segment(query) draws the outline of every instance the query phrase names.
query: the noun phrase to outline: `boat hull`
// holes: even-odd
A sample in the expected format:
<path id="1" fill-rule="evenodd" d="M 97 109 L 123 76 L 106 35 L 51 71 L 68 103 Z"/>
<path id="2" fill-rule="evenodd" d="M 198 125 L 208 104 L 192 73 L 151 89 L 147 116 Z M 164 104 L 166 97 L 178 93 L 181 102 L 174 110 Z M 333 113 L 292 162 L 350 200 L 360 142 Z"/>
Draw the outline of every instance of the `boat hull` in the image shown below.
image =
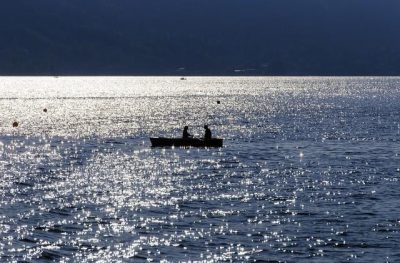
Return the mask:
<path id="1" fill-rule="evenodd" d="M 185 139 L 181 138 L 150 138 L 151 143 L 153 148 L 154 147 L 173 147 L 171 146 L 180 147 L 222 147 L 223 145 L 223 139 L 214 138 L 206 140 L 202 139 L 194 138 L 189 138 Z"/>

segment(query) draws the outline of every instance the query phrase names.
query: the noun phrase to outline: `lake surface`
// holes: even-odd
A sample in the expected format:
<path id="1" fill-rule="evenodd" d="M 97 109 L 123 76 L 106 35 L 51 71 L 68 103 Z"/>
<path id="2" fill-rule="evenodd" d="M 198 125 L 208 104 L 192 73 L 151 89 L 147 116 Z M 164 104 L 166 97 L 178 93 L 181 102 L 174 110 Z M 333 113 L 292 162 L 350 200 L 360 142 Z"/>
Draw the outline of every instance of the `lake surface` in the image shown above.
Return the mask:
<path id="1" fill-rule="evenodd" d="M 58 77 L 0 77 L 0 262 L 59 262 L 255 262 L 400 262 L 400 78 L 356 78 L 192 77 L 182 80 L 176 77 Z M 204 123 L 209 125 L 215 137 L 224 138 L 224 147 L 219 149 L 175 148 L 151 148 L 149 138 L 161 136 L 180 137 L 183 126 L 188 125 L 190 133 L 202 136 Z M 12 127 L 13 121 L 18 121 L 19 127 Z"/>

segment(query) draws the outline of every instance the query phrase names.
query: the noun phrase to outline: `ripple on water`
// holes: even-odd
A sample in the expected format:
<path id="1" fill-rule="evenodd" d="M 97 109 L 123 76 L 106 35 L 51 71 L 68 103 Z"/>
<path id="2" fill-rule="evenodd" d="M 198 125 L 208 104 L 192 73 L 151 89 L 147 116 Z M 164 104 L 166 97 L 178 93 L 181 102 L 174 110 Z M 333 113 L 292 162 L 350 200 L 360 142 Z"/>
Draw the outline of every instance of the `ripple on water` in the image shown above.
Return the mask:
<path id="1" fill-rule="evenodd" d="M 400 208 L 398 188 L 400 176 L 398 139 L 400 127 L 398 78 L 189 78 L 184 82 L 170 78 L 3 78 L 0 93 L 0 174 L 0 262 L 70 260 L 82 262 L 119 260 L 123 262 L 152 260 L 156 262 L 200 261 L 209 262 L 229 261 L 292 262 L 399 261 L 400 220 L 397 212 Z M 149 148 L 148 136 L 179 135 L 184 125 L 189 125 L 193 134 L 202 134 L 204 122 L 210 124 L 215 135 L 225 138 L 225 147 L 220 149 Z M 20 124 L 16 129 L 10 125 L 16 118 Z M 34 94 L 27 86 L 36 87 Z"/>

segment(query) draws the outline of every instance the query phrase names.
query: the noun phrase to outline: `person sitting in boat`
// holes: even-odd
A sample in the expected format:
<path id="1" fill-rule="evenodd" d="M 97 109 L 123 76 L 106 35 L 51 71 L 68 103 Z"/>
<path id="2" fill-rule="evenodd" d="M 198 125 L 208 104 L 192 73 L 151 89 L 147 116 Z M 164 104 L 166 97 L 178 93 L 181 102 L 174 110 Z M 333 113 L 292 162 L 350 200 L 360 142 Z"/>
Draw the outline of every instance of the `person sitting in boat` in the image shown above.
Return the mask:
<path id="1" fill-rule="evenodd" d="M 208 125 L 204 125 L 205 133 L 204 139 L 208 140 L 212 138 L 212 134 L 210 128 L 209 130 Z"/>
<path id="2" fill-rule="evenodd" d="M 183 139 L 192 138 L 192 135 L 188 133 L 188 126 L 185 126 L 184 128 L 182 137 Z"/>

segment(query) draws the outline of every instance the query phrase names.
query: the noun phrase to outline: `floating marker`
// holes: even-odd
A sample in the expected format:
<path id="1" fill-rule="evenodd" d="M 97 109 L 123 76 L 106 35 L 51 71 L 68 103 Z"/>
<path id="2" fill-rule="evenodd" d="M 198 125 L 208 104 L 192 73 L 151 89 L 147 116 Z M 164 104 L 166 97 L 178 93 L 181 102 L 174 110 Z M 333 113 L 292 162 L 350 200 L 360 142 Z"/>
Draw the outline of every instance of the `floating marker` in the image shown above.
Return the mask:
<path id="1" fill-rule="evenodd" d="M 220 104 L 220 101 L 218 99 L 217 104 Z"/>
<path id="2" fill-rule="evenodd" d="M 44 110 L 43 108 L 43 112 L 47 112 L 47 111 L 46 107 Z"/>
<path id="3" fill-rule="evenodd" d="M 17 121 L 16 121 L 14 122 L 13 123 L 13 127 L 18 127 L 18 125 L 19 125 Z"/>

